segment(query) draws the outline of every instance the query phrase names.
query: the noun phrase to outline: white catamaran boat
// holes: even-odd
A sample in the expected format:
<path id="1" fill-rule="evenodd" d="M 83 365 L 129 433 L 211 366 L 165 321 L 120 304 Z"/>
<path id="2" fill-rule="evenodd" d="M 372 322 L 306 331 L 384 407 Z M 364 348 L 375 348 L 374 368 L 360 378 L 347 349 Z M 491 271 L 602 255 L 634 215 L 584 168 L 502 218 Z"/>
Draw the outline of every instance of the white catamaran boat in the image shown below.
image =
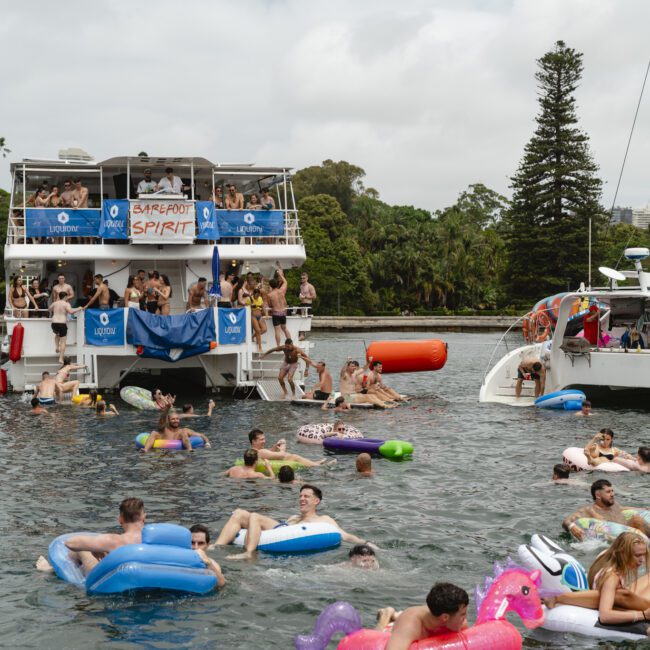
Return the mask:
<path id="1" fill-rule="evenodd" d="M 626 258 L 634 263 L 636 269 L 621 272 L 601 266 L 599 271 L 610 281 L 606 288 L 585 289 L 553 296 L 538 303 L 532 312 L 524 317 L 524 329 L 530 344 L 507 350 L 507 331 L 497 345 L 484 376 L 479 396 L 480 402 L 495 402 L 518 406 L 528 406 L 534 404 L 534 381 L 524 381 L 521 396 L 515 397 L 517 369 L 523 359 L 539 358 L 546 367 L 545 395 L 564 389 L 580 389 L 590 398 L 613 401 L 632 399 L 640 406 L 647 406 L 647 391 L 650 387 L 650 351 L 648 347 L 648 336 L 650 332 L 650 273 L 643 271 L 641 263 L 650 253 L 647 248 L 627 248 L 624 253 Z M 598 344 L 591 344 L 582 334 L 583 318 L 590 305 L 597 305 L 599 309 Z M 624 345 L 632 326 L 636 327 L 641 343 L 634 345 Z M 493 366 L 493 358 L 504 343 L 507 351 Z"/>
<path id="2" fill-rule="evenodd" d="M 250 272 L 270 278 L 278 265 L 285 269 L 302 265 L 306 257 L 288 168 L 235 164 L 216 164 L 200 157 L 116 157 L 98 163 L 88 159 L 28 159 L 11 164 L 12 186 L 5 255 L 7 294 L 12 291 L 11 280 L 20 275 L 27 287 L 33 279 L 47 280 L 50 292 L 61 274 L 76 293 L 71 305 L 84 305 L 92 293 L 93 277 L 100 273 L 120 298 L 130 277 L 142 269 L 166 275 L 172 287 L 171 316 L 160 316 L 117 302 L 112 309 L 79 311 L 68 323 L 66 355 L 87 368 L 76 373 L 82 388 L 116 389 L 125 384 L 177 383 L 250 394 L 256 390 L 263 399 L 276 399 L 281 395 L 276 377 L 280 359 L 278 353 L 262 359 L 251 336 L 251 312 L 247 307 L 232 309 L 214 306 L 186 315 L 188 289 L 201 278 L 206 278 L 208 289 L 219 286 L 219 276 L 230 270 L 239 276 Z M 31 391 L 45 370 L 53 372 L 59 366 L 49 312 L 29 306 L 29 311 L 12 308 L 8 299 L 5 316 L 13 361 L 6 366 L 9 382 L 14 391 Z M 221 197 L 231 183 L 248 199 L 266 189 L 273 201 L 241 210 L 222 210 Z M 288 310 L 287 327 L 294 341 L 311 329 L 310 309 L 303 307 Z M 166 177 L 166 168 L 174 168 L 165 191 L 142 182 L 146 168 L 155 182 Z M 276 345 L 270 317 L 263 341 L 264 351 Z M 303 381 L 301 370 L 295 375 L 298 385 Z M 40 201 L 35 194 L 44 187 Z M 51 198 L 55 185 L 60 191 Z"/>

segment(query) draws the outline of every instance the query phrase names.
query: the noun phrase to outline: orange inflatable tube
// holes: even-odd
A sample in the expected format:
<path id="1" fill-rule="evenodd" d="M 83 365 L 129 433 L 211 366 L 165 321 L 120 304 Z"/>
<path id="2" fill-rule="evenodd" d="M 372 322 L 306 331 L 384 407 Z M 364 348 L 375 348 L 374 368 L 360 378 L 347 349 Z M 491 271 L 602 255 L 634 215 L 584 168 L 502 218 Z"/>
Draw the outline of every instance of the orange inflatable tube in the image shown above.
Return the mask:
<path id="1" fill-rule="evenodd" d="M 372 342 L 368 347 L 366 357 L 382 363 L 384 373 L 397 373 L 418 372 L 438 370 L 445 365 L 447 358 L 447 345 L 442 340 L 436 339 L 422 340 L 382 341 Z"/>

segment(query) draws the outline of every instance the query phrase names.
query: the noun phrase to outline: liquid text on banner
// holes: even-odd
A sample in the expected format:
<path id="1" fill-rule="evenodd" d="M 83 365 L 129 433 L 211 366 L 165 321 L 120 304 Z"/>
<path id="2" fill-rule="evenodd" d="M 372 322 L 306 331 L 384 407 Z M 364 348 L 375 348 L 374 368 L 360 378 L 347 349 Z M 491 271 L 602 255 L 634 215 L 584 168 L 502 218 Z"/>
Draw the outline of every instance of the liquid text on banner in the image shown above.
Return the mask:
<path id="1" fill-rule="evenodd" d="M 119 200 L 103 200 L 101 219 L 99 231 L 99 237 L 106 239 L 128 239 L 128 231 L 127 227 L 129 208 L 129 201 L 124 198 Z"/>
<path id="2" fill-rule="evenodd" d="M 285 234 L 284 221 L 284 212 L 280 210 L 257 210 L 253 211 L 237 210 L 214 210 L 217 217 L 218 226 L 221 237 L 251 236 L 255 237 L 276 236 L 281 236 Z"/>
<path id="3" fill-rule="evenodd" d="M 246 339 L 246 308 L 236 308 L 232 309 L 226 308 L 218 308 L 218 320 L 219 324 L 218 335 L 218 339 L 219 345 L 238 344 L 244 343 Z"/>
<path id="4" fill-rule="evenodd" d="M 27 208 L 25 212 L 26 230 L 26 237 L 94 237 L 98 236 L 100 220 L 100 210 L 95 209 Z"/>
<path id="5" fill-rule="evenodd" d="M 118 309 L 107 310 L 87 309 L 84 314 L 85 320 L 85 337 L 87 345 L 100 346 L 123 346 L 125 342 L 124 308 L 116 308 Z"/>

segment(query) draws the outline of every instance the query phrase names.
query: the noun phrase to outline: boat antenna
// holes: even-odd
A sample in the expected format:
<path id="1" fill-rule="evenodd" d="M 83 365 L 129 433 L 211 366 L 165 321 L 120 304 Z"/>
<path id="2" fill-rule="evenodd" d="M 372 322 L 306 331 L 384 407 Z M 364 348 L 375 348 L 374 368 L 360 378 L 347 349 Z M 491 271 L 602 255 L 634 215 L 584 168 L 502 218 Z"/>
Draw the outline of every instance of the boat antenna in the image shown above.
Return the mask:
<path id="1" fill-rule="evenodd" d="M 638 101 L 626 148 L 623 161 L 621 167 L 615 192 L 612 202 L 612 206 L 610 210 L 610 225 L 613 213 L 625 166 L 631 143 L 632 138 L 636 123 L 646 84 L 650 70 L 650 59 L 649 59 L 644 78 Z M 618 268 L 623 256 L 622 252 L 614 268 Z M 627 247 L 634 233 L 631 233 L 623 250 Z"/>

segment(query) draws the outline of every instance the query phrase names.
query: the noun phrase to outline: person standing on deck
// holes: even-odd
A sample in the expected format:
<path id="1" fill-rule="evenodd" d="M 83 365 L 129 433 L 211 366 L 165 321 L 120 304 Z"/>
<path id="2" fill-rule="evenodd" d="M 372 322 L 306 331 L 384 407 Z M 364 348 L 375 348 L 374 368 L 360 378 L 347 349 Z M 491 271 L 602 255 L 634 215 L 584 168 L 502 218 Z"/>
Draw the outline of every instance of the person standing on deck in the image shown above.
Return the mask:
<path id="1" fill-rule="evenodd" d="M 287 282 L 281 267 L 278 266 L 276 273 L 277 277 L 270 280 L 269 284 L 271 288 L 268 298 L 271 308 L 272 323 L 274 328 L 276 345 L 280 347 L 281 333 L 282 331 L 286 338 L 290 340 L 290 334 L 286 326 L 287 306 L 286 296 L 287 286 Z"/>
<path id="2" fill-rule="evenodd" d="M 52 316 L 51 328 L 54 333 L 55 350 L 59 357 L 59 362 L 63 363 L 66 349 L 67 325 L 67 315 L 82 311 L 81 307 L 73 309 L 70 305 L 66 298 L 66 293 L 62 290 L 58 295 L 58 299 L 49 306 L 49 310 Z"/>

